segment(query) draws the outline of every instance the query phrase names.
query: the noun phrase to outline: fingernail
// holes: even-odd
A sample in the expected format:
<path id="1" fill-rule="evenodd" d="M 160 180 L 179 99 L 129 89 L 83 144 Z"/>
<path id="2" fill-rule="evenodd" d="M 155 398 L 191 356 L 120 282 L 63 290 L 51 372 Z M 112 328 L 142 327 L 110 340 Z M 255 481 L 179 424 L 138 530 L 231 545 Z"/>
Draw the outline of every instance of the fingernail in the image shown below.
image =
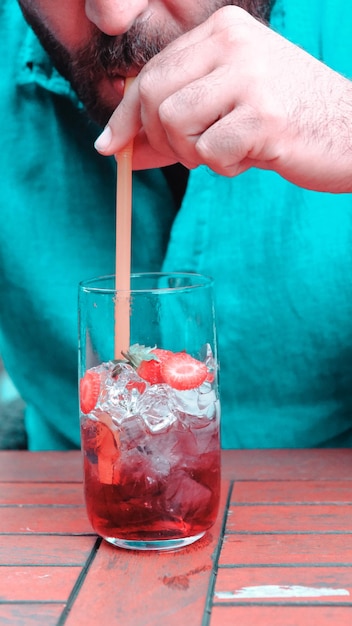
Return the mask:
<path id="1" fill-rule="evenodd" d="M 94 144 L 95 149 L 99 152 L 103 152 L 107 150 L 111 142 L 112 138 L 112 132 L 110 126 L 106 126 L 102 133 L 100 135 L 96 140 Z"/>

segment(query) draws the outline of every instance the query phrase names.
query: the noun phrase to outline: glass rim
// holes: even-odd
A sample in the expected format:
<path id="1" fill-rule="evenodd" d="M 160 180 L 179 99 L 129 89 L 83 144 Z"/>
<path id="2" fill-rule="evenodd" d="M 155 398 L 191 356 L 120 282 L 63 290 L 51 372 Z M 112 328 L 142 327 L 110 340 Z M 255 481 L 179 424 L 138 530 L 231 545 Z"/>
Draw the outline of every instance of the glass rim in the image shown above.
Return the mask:
<path id="1" fill-rule="evenodd" d="M 119 293 L 167 293 L 180 291 L 191 290 L 213 286 L 213 278 L 209 275 L 193 272 L 180 272 L 135 272 L 131 273 L 131 279 L 149 279 L 176 278 L 194 279 L 194 283 L 186 285 L 181 285 L 173 287 L 143 287 L 127 289 L 120 289 L 118 290 L 114 287 L 108 287 L 100 286 L 105 282 L 111 281 L 115 278 L 115 274 L 110 274 L 98 276 L 88 279 L 79 282 L 79 291 L 85 293 L 92 293 L 109 295 Z"/>

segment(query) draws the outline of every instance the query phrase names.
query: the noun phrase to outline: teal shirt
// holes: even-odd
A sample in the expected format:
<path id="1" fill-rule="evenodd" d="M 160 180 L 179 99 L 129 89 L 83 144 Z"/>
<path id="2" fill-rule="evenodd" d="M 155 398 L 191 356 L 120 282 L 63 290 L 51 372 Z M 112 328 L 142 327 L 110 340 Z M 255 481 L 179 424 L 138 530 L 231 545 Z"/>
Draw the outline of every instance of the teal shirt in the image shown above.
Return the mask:
<path id="1" fill-rule="evenodd" d="M 212 275 L 215 280 L 219 344 L 223 448 L 346 446 L 352 445 L 352 195 L 321 194 L 299 189 L 275 174 L 254 169 L 234 179 L 223 178 L 202 167 L 192 172 L 182 205 L 178 213 L 163 175 L 158 170 L 135 173 L 133 188 L 133 269 L 138 270 L 190 270 Z M 0 352 L 11 376 L 27 405 L 26 419 L 30 449 L 66 449 L 79 446 L 77 383 L 77 285 L 80 280 L 114 271 L 115 161 L 98 155 L 92 145 L 100 130 L 89 121 L 71 88 L 53 68 L 13 0 L 0 0 L 1 30 L 1 131 L 0 326 Z M 338 0 L 277 0 L 271 25 L 290 39 L 347 76 L 352 76 L 352 8 Z"/>

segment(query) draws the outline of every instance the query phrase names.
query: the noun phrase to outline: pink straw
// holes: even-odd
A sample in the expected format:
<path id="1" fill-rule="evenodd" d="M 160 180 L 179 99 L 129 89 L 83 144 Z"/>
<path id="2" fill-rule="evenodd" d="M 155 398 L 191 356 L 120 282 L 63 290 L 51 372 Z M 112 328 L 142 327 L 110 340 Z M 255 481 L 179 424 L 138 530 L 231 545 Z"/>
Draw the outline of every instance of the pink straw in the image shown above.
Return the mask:
<path id="1" fill-rule="evenodd" d="M 117 293 L 115 305 L 115 338 L 114 351 L 115 359 L 120 359 L 122 356 L 121 351 L 127 352 L 130 344 L 130 294 L 131 254 L 131 233 L 132 211 L 132 171 L 133 141 L 132 139 L 118 155 L 117 160 L 117 168 L 118 172 L 116 198 L 116 247 L 115 270 L 115 289 Z M 134 79 L 128 77 L 125 82 L 124 95 Z"/>

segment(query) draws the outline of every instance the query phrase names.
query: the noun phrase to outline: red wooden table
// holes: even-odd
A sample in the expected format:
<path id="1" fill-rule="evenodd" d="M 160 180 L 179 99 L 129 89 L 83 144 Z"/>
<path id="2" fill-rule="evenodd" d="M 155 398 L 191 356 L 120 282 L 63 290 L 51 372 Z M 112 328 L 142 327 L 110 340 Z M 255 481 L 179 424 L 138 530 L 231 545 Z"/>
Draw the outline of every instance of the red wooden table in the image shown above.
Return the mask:
<path id="1" fill-rule="evenodd" d="M 205 537 L 188 548 L 171 553 L 140 553 L 114 548 L 95 536 L 86 517 L 82 496 L 80 452 L 39 453 L 7 451 L 0 452 L 0 624 L 15 626 L 82 626 L 113 625 L 132 626 L 253 626 L 330 626 L 334 624 L 346 626 L 352 623 L 352 450 L 226 451 L 223 456 L 222 502 L 217 524 Z"/>

